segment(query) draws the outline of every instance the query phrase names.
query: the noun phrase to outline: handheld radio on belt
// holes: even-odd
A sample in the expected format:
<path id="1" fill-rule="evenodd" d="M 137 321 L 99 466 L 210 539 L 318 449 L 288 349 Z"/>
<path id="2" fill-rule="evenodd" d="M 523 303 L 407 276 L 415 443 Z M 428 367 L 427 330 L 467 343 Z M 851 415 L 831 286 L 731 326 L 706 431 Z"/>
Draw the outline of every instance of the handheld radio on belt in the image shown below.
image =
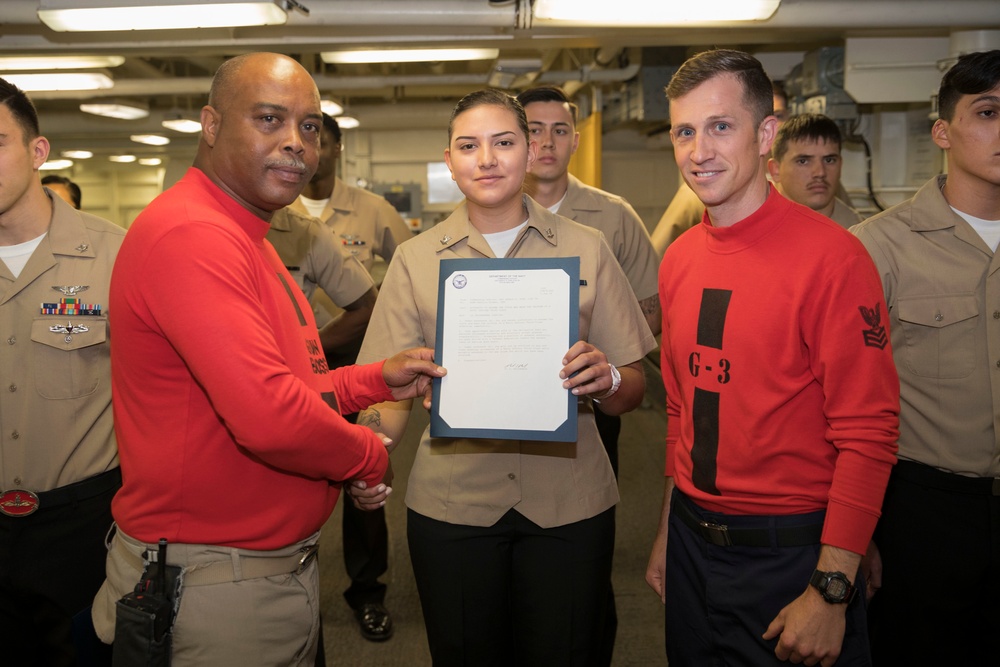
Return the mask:
<path id="1" fill-rule="evenodd" d="M 171 654 L 171 634 L 180 567 L 166 565 L 167 539 L 160 538 L 155 561 L 147 554 L 148 564 L 142 578 L 133 591 L 117 601 L 115 635 L 113 651 L 113 667 L 169 667 Z"/>

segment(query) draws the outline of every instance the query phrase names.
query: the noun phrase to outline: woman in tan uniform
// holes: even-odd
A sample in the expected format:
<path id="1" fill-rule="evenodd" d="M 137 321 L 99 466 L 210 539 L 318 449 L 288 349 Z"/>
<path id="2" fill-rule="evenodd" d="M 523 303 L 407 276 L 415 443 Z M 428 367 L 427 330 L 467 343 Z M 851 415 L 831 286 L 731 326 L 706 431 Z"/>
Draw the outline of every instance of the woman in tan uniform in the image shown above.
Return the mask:
<path id="1" fill-rule="evenodd" d="M 466 199 L 447 220 L 400 246 L 391 262 L 358 362 L 408 347 L 435 344 L 439 261 L 450 258 L 580 257 L 580 340 L 565 354 L 560 378 L 579 401 L 578 441 L 569 443 L 432 437 L 424 432 L 407 486 L 408 540 L 434 665 L 596 665 L 614 545 L 614 506 L 618 500 L 617 484 L 594 423 L 592 400 L 600 400 L 603 411 L 617 415 L 636 408 L 646 388 L 640 359 L 656 345 L 625 277 L 600 232 L 550 213 L 521 192 L 523 179 L 537 149 L 530 141 L 525 113 L 516 99 L 498 90 L 482 90 L 462 98 L 452 114 L 445 160 Z M 358 418 L 398 442 L 404 432 L 410 405 L 385 402 L 366 411 Z M 387 495 L 382 484 L 378 489 L 352 490 L 357 504 L 379 505 Z"/>

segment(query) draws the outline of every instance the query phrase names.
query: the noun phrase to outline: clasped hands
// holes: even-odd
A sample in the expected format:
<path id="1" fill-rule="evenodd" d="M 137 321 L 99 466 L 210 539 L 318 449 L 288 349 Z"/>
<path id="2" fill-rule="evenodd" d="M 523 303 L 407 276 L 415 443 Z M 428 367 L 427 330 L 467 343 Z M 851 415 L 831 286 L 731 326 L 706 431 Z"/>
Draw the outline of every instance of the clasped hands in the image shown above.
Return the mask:
<path id="1" fill-rule="evenodd" d="M 431 379 L 446 375 L 445 369 L 433 363 L 433 351 L 428 348 L 412 348 L 387 359 L 383 369 L 383 375 L 396 401 L 423 396 L 424 409 L 431 409 Z M 613 380 L 606 355 L 590 343 L 578 341 L 567 352 L 562 361 L 564 365 L 560 373 L 564 387 L 576 396 L 605 394 L 612 386 Z M 365 510 L 373 510 L 383 506 L 391 492 L 392 471 L 391 465 L 383 482 L 370 488 L 365 482 L 358 480 L 351 481 L 345 488 L 357 508 Z M 378 434 L 388 446 L 391 442 L 382 434 Z"/>

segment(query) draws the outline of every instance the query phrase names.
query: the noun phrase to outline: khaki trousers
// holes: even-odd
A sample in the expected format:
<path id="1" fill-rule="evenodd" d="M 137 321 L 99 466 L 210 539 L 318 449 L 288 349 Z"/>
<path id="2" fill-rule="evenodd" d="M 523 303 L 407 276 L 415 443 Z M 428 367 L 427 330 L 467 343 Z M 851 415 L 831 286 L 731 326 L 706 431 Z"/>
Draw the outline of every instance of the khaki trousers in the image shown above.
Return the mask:
<path id="1" fill-rule="evenodd" d="M 182 567 L 180 600 L 173 627 L 172 650 L 172 667 L 189 667 L 211 665 L 218 667 L 314 666 L 319 631 L 319 576 L 315 558 L 300 572 L 248 579 L 242 578 L 241 565 L 246 559 L 290 556 L 317 542 L 318 533 L 305 540 L 274 551 L 255 551 L 207 545 L 169 544 L 167 552 L 168 564 Z M 92 614 L 97 635 L 106 643 L 114 642 L 115 602 L 133 589 L 143 573 L 138 566 L 146 549 L 156 551 L 156 545 L 142 543 L 117 530 L 109 547 L 105 581 L 95 599 Z M 220 561 L 233 563 L 233 581 L 207 585 L 183 586 L 184 573 Z"/>

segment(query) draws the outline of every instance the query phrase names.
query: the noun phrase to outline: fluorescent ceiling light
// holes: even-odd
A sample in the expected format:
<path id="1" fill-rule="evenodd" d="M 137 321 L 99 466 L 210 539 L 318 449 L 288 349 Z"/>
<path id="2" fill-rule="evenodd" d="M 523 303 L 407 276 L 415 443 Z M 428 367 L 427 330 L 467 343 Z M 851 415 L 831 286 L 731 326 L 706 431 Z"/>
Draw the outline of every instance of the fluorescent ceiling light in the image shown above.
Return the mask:
<path id="1" fill-rule="evenodd" d="M 100 71 L 84 72 L 39 72 L 11 74 L 3 76 L 6 80 L 26 92 L 45 91 L 68 91 L 109 89 L 113 87 L 113 81 L 108 74 Z"/>
<path id="2" fill-rule="evenodd" d="M 6 72 L 32 70 L 51 70 L 117 67 L 124 63 L 124 57 L 115 55 L 104 56 L 100 55 L 80 55 L 78 56 L 10 56 L 0 57 L 0 71 Z"/>
<path id="3" fill-rule="evenodd" d="M 167 116 L 161 121 L 161 125 L 166 128 L 175 131 L 183 133 L 198 133 L 201 129 L 200 121 L 185 117 L 179 114 L 171 114 Z"/>
<path id="4" fill-rule="evenodd" d="M 343 130 L 346 129 L 352 129 L 356 128 L 360 126 L 360 122 L 357 118 L 350 116 L 340 116 L 336 118 L 336 120 L 339 128 Z"/>
<path id="5" fill-rule="evenodd" d="M 635 26 L 659 26 L 692 23 L 765 20 L 772 16 L 778 7 L 780 0 L 714 0 L 710 2 L 693 2 L 689 0 L 660 0 L 655 2 L 648 0 L 534 0 L 533 13 L 535 19 L 568 25 Z"/>
<path id="6" fill-rule="evenodd" d="M 146 166 L 158 166 L 163 163 L 161 158 L 138 158 L 138 164 Z"/>
<path id="7" fill-rule="evenodd" d="M 321 111 L 330 116 L 338 116 L 343 113 L 344 109 L 340 104 L 332 100 L 324 99 L 320 101 Z"/>
<path id="8" fill-rule="evenodd" d="M 91 151 L 83 150 L 66 150 L 61 152 L 61 155 L 66 158 L 75 159 L 88 159 L 93 157 L 93 153 Z"/>
<path id="9" fill-rule="evenodd" d="M 324 62 L 332 64 L 398 63 L 403 62 L 429 62 L 467 60 L 488 60 L 495 59 L 499 54 L 499 49 L 483 48 L 448 49 L 377 49 L 350 51 L 322 52 L 321 57 Z"/>
<path id="10" fill-rule="evenodd" d="M 39 168 L 41 170 L 60 170 L 69 168 L 73 165 L 73 161 L 68 159 L 55 159 L 44 162 Z"/>
<path id="11" fill-rule="evenodd" d="M 149 115 L 148 105 L 138 102 L 120 100 L 116 101 L 107 101 L 99 103 L 86 103 L 80 104 L 80 110 L 86 113 L 112 118 L 127 120 L 131 120 L 144 118 Z"/>
<path id="12" fill-rule="evenodd" d="M 130 139 L 135 142 L 147 145 L 162 146 L 170 143 L 170 139 L 162 135 L 150 134 L 135 134 L 130 136 Z"/>
<path id="13" fill-rule="evenodd" d="M 111 155 L 108 157 L 109 161 L 120 163 L 131 163 L 136 161 L 136 156 L 129 154 L 123 154 L 121 155 Z"/>
<path id="14" fill-rule="evenodd" d="M 37 14 L 40 20 L 53 30 L 61 32 L 178 29 L 281 25 L 287 22 L 286 12 L 273 0 L 238 2 L 231 0 L 216 0 L 212 2 L 200 2 L 193 0 L 149 0 L 42 0 Z"/>

